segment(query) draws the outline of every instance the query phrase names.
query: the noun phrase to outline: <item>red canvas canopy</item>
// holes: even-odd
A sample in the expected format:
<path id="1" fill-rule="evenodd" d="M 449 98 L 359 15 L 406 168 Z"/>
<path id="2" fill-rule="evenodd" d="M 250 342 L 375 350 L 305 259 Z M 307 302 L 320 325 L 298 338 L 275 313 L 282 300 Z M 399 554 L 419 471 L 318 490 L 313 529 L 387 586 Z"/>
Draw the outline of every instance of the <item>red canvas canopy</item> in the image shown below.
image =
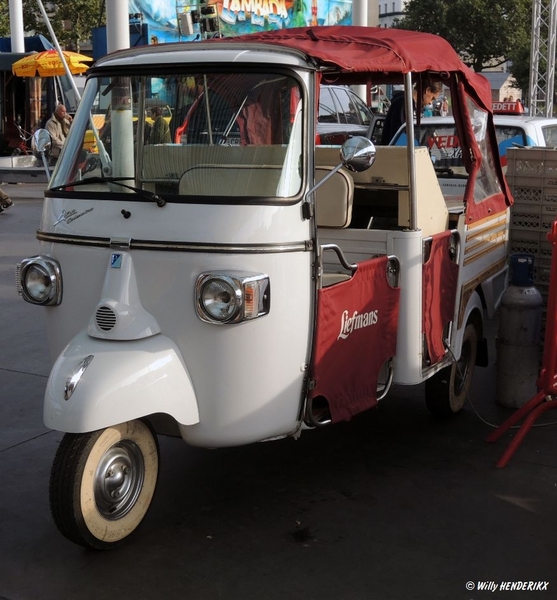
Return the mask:
<path id="1" fill-rule="evenodd" d="M 431 34 L 397 29 L 350 26 L 318 26 L 306 28 L 294 28 L 254 33 L 227 39 L 227 41 L 269 42 L 301 50 L 321 63 L 332 65 L 346 72 L 370 72 L 390 71 L 403 73 L 428 70 L 441 71 L 455 71 L 461 68 L 462 62 L 448 42 L 438 36 Z"/>
<path id="2" fill-rule="evenodd" d="M 317 64 L 337 71 L 337 83 L 354 83 L 358 81 L 358 74 L 374 74 L 373 83 L 380 83 L 383 78 L 398 74 L 430 72 L 457 74 L 459 79 L 482 108 L 491 110 L 491 92 L 489 82 L 482 76 L 477 74 L 466 66 L 449 43 L 441 37 L 427 33 L 388 28 L 348 26 L 319 26 L 304 28 L 294 28 L 254 33 L 223 40 L 227 43 L 269 43 L 301 51 L 315 60 Z"/>

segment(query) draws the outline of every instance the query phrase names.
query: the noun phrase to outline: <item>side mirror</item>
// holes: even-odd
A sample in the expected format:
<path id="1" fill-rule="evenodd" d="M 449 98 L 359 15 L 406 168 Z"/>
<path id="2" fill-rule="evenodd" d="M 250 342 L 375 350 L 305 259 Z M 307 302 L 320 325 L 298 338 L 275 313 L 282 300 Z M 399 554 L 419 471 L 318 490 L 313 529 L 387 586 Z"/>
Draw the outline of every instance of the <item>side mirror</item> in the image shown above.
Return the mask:
<path id="1" fill-rule="evenodd" d="M 32 149 L 34 156 L 38 159 L 42 159 L 43 154 L 44 155 L 48 156 L 50 152 L 52 145 L 52 141 L 50 133 L 45 129 L 39 129 L 33 134 L 31 142 Z"/>
<path id="2" fill-rule="evenodd" d="M 363 172 L 372 166 L 376 157 L 376 150 L 375 146 L 368 138 L 361 136 L 355 136 L 345 141 L 340 150 L 340 158 L 344 167 L 353 172 Z"/>
<path id="3" fill-rule="evenodd" d="M 346 167 L 349 171 L 356 172 L 361 172 L 366 170 L 371 167 L 375 160 L 376 154 L 375 146 L 368 138 L 361 136 L 355 136 L 345 141 L 340 150 L 340 157 L 342 162 L 332 169 L 307 192 L 302 208 L 304 215 L 310 215 L 312 208 L 307 209 L 308 204 L 307 197 L 314 193 L 339 171 L 342 167 Z"/>
<path id="4" fill-rule="evenodd" d="M 45 129 L 38 129 L 33 135 L 31 141 L 32 152 L 36 159 L 42 161 L 48 179 L 50 179 L 50 172 L 48 162 L 48 156 L 50 153 L 52 145 L 52 139 L 50 133 Z"/>

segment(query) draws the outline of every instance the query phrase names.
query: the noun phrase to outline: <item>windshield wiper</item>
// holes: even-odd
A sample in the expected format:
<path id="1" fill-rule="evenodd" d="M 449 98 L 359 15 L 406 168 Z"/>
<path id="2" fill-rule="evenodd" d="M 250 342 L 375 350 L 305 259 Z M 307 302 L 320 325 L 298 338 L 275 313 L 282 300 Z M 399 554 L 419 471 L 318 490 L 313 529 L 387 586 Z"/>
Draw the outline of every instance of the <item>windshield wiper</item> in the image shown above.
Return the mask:
<path id="1" fill-rule="evenodd" d="M 90 184 L 107 183 L 112 183 L 133 191 L 147 200 L 155 202 L 160 207 L 164 207 L 167 201 L 156 193 L 123 183 L 123 181 L 129 181 L 131 177 L 90 177 L 85 179 L 75 181 L 55 186 L 49 189 L 53 191 L 61 191 L 70 187 L 75 187 Z"/>

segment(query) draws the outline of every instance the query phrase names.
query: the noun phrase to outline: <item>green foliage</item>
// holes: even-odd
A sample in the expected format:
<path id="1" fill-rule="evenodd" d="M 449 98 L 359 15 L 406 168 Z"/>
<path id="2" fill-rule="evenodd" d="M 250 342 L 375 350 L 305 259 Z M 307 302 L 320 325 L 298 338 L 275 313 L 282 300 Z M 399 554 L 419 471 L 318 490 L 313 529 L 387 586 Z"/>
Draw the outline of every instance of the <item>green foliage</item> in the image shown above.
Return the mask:
<path id="1" fill-rule="evenodd" d="M 530 36 L 532 0 L 410 0 L 406 5 L 404 19 L 398 22 L 397 26 L 401 28 L 428 32 L 437 34 L 448 40 L 462 57 L 464 62 L 476 71 L 480 71 L 489 66 L 496 66 L 503 63 L 516 53 L 518 49 L 527 47 Z"/>
<path id="2" fill-rule="evenodd" d="M 9 4 L 8 0 L 0 0 L 0 37 L 9 37 L 10 35 L 9 8 Z"/>
<path id="3" fill-rule="evenodd" d="M 510 52 L 509 57 L 512 63 L 511 71 L 516 81 L 516 87 L 525 91 L 529 88 L 530 80 L 530 45 L 529 43 L 519 46 Z M 545 64 L 540 64 L 541 69 L 545 70 Z"/>
<path id="4" fill-rule="evenodd" d="M 61 46 L 66 49 L 70 49 L 79 52 L 82 42 L 90 39 L 92 28 L 105 24 L 104 0 L 60 0 L 55 3 L 49 3 L 43 0 L 43 4 L 53 30 Z M 36 0 L 23 0 L 23 12 L 24 26 L 26 33 L 32 33 L 41 34 L 51 41 L 51 37 Z"/>

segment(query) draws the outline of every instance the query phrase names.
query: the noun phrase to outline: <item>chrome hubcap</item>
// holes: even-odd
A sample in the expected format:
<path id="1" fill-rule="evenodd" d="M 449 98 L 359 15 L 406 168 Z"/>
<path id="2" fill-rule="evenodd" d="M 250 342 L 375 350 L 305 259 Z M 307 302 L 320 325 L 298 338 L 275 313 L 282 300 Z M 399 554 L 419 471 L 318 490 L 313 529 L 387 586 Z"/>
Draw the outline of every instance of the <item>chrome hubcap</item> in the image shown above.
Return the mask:
<path id="1" fill-rule="evenodd" d="M 96 470 L 94 488 L 95 501 L 97 508 L 103 517 L 109 520 L 117 520 L 126 515 L 134 506 L 142 489 L 145 473 L 145 466 L 140 448 L 133 442 L 129 440 L 124 440 L 109 449 L 102 457 Z"/>

